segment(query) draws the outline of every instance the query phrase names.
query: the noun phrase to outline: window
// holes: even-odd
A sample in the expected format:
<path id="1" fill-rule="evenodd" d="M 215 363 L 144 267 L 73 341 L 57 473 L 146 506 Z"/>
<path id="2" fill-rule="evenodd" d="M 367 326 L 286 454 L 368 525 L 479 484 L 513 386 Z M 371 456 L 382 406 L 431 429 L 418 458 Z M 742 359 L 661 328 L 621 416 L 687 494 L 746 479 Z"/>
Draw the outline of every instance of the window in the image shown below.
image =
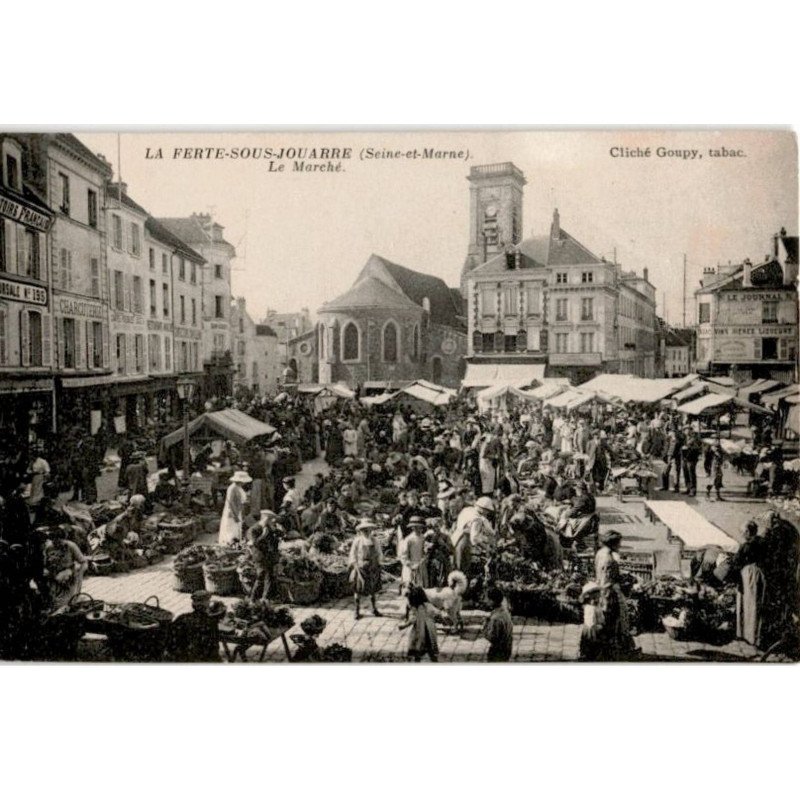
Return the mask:
<path id="1" fill-rule="evenodd" d="M 168 256 L 166 253 L 162 253 L 162 273 L 167 275 L 168 271 Z"/>
<path id="2" fill-rule="evenodd" d="M 762 345 L 761 360 L 774 360 L 778 358 L 778 339 L 773 337 L 766 337 L 761 340 Z"/>
<path id="3" fill-rule="evenodd" d="M 192 324 L 193 326 L 197 324 L 197 308 L 196 299 L 192 297 L 191 302 L 191 312 Z"/>
<path id="4" fill-rule="evenodd" d="M 87 217 L 89 226 L 93 228 L 97 228 L 98 221 L 97 216 L 98 209 L 97 202 L 97 193 L 93 190 L 89 189 L 87 192 Z"/>
<path id="5" fill-rule="evenodd" d="M 90 330 L 87 331 L 87 341 L 90 347 L 89 356 L 87 360 L 89 367 L 97 369 L 102 368 L 103 364 L 103 332 L 102 323 L 97 321 L 90 322 Z"/>
<path id="6" fill-rule="evenodd" d="M 526 290 L 526 299 L 527 313 L 531 315 L 540 313 L 541 294 L 539 288 L 535 286 L 528 286 Z"/>
<path id="7" fill-rule="evenodd" d="M 100 277 L 99 262 L 97 258 L 90 258 L 91 296 L 98 298 L 101 296 Z"/>
<path id="8" fill-rule="evenodd" d="M 155 270 L 155 250 L 151 247 L 149 250 L 149 266 L 150 270 Z"/>
<path id="9" fill-rule="evenodd" d="M 7 331 L 8 325 L 8 311 L 6 305 L 0 305 L 0 365 L 8 365 L 8 335 Z"/>
<path id="10" fill-rule="evenodd" d="M 559 272 L 561 273 L 556 273 L 556 284 L 568 284 L 568 274 L 564 272 Z"/>
<path id="11" fill-rule="evenodd" d="M 396 325 L 391 321 L 386 323 L 383 330 L 383 338 L 382 349 L 384 362 L 388 362 L 393 363 L 398 361 L 398 330 Z"/>
<path id="12" fill-rule="evenodd" d="M 590 321 L 594 319 L 593 310 L 593 298 L 582 298 L 581 303 L 581 321 Z"/>
<path id="13" fill-rule="evenodd" d="M 61 191 L 60 211 L 68 216 L 70 212 L 70 190 L 69 177 L 65 174 L 59 172 L 59 179 Z"/>
<path id="14" fill-rule="evenodd" d="M 195 263 L 190 263 L 190 280 L 192 284 L 197 284 L 197 267 Z"/>
<path id="15" fill-rule="evenodd" d="M 581 277 L 582 284 L 593 283 L 593 272 L 582 272 Z"/>
<path id="16" fill-rule="evenodd" d="M 214 352 L 220 355 L 224 353 L 225 338 L 223 334 L 214 334 L 213 341 L 213 346 Z"/>
<path id="17" fill-rule="evenodd" d="M 140 229 L 138 224 L 132 222 L 130 226 L 130 252 L 135 256 L 139 256 L 141 253 Z"/>
<path id="18" fill-rule="evenodd" d="M 223 301 L 224 299 L 222 295 L 215 295 L 215 318 L 219 319 L 223 318 L 224 314 L 224 310 Z"/>
<path id="19" fill-rule="evenodd" d="M 412 355 L 414 360 L 419 359 L 420 355 L 420 333 L 419 326 L 415 325 L 413 330 L 412 339 Z"/>
<path id="20" fill-rule="evenodd" d="M 113 214 L 112 217 L 112 237 L 113 235 L 112 243 L 113 247 L 119 250 L 122 250 L 122 220 L 119 215 Z"/>
<path id="21" fill-rule="evenodd" d="M 516 352 L 517 348 L 517 335 L 504 335 L 504 352 Z"/>
<path id="22" fill-rule="evenodd" d="M 152 317 L 156 317 L 157 313 L 157 301 L 156 282 L 152 278 L 149 282 L 149 293 L 150 315 Z"/>
<path id="23" fill-rule="evenodd" d="M 180 352 L 179 371 L 188 371 L 188 345 L 186 341 L 182 341 L 180 344 Z"/>
<path id="24" fill-rule="evenodd" d="M 76 368 L 76 324 L 74 319 L 70 318 L 62 318 L 63 347 L 63 364 L 65 368 Z"/>
<path id="25" fill-rule="evenodd" d="M 214 275 L 215 279 L 223 279 L 223 268 L 221 264 L 214 264 Z"/>
<path id="26" fill-rule="evenodd" d="M 168 338 L 164 338 L 164 367 L 166 371 L 171 371 L 172 367 L 171 360 L 171 340 Z"/>
<path id="27" fill-rule="evenodd" d="M 6 182 L 9 187 L 18 191 L 21 191 L 21 183 L 18 159 L 10 154 L 6 154 Z"/>
<path id="28" fill-rule="evenodd" d="M 72 253 L 63 247 L 60 251 L 61 284 L 61 288 L 67 291 L 71 291 L 73 287 L 72 262 Z"/>
<path id="29" fill-rule="evenodd" d="M 762 304 L 762 323 L 778 323 L 778 301 L 774 300 L 764 300 Z"/>
<path id="30" fill-rule="evenodd" d="M 519 311 L 519 295 L 518 286 L 514 285 L 505 285 L 503 291 L 503 299 L 504 315 L 516 315 Z"/>
<path id="31" fill-rule="evenodd" d="M 240 318 L 238 322 L 239 326 L 239 333 L 242 334 L 244 333 L 244 323 L 242 318 Z"/>
<path id="32" fill-rule="evenodd" d="M 344 327 L 342 333 L 342 342 L 343 360 L 348 361 L 358 361 L 360 357 L 360 335 L 357 326 L 352 322 L 348 322 Z"/>
<path id="33" fill-rule="evenodd" d="M 245 354 L 245 342 L 240 340 L 238 343 L 238 355 L 240 356 L 244 356 Z"/>
<path id="34" fill-rule="evenodd" d="M 126 371 L 126 357 L 127 353 L 126 336 L 125 334 L 117 334 L 116 339 L 116 352 L 117 374 L 124 374 Z"/>
<path id="35" fill-rule="evenodd" d="M 567 304 L 568 302 L 566 298 L 561 298 L 556 300 L 556 321 L 567 321 Z"/>
<path id="36" fill-rule="evenodd" d="M 580 353 L 594 353 L 594 333 L 580 333 Z"/>
<path id="37" fill-rule="evenodd" d="M 169 288 L 168 284 L 164 283 L 162 285 L 163 313 L 163 317 L 168 318 L 169 316 Z"/>
<path id="38" fill-rule="evenodd" d="M 133 312 L 141 314 L 143 311 L 143 288 L 141 276 L 133 276 Z"/>
<path id="39" fill-rule="evenodd" d="M 25 273 L 28 277 L 39 280 L 41 276 L 40 247 L 40 241 L 38 232 L 29 230 L 25 230 L 24 234 L 25 236 L 26 262 Z"/>
<path id="40" fill-rule="evenodd" d="M 179 297 L 180 321 L 181 323 L 185 323 L 186 319 L 185 312 L 185 296 L 181 295 Z"/>
<path id="41" fill-rule="evenodd" d="M 180 281 L 185 281 L 185 259 L 181 258 L 179 261 L 179 272 L 178 277 Z"/>
<path id="42" fill-rule="evenodd" d="M 710 322 L 710 303 L 699 303 L 699 323 L 701 324 Z"/>
<path id="43" fill-rule="evenodd" d="M 497 294 L 495 289 L 490 287 L 485 287 L 481 289 L 481 308 L 483 316 L 493 316 L 496 312 L 496 304 Z"/>
<path id="44" fill-rule="evenodd" d="M 483 352 L 494 352 L 494 333 L 482 333 L 481 346 Z"/>
<path id="45" fill-rule="evenodd" d="M 119 270 L 114 270 L 114 288 L 115 308 L 118 310 L 124 310 L 125 306 L 124 277 L 123 272 Z"/>
<path id="46" fill-rule="evenodd" d="M 141 334 L 136 334 L 134 339 L 135 355 L 135 364 L 136 372 L 140 373 L 144 371 L 144 336 Z"/>
<path id="47" fill-rule="evenodd" d="M 555 353 L 568 353 L 568 340 L 569 334 L 565 333 L 555 333 Z"/>
<path id="48" fill-rule="evenodd" d="M 158 370 L 160 366 L 160 337 L 156 334 L 148 334 L 148 341 L 149 365 L 149 370 Z"/>
<path id="49" fill-rule="evenodd" d="M 23 326 L 22 334 L 23 336 L 23 343 L 22 361 L 23 365 L 28 365 L 36 367 L 43 365 L 43 323 L 41 313 L 32 311 L 21 311 L 21 319 Z"/>

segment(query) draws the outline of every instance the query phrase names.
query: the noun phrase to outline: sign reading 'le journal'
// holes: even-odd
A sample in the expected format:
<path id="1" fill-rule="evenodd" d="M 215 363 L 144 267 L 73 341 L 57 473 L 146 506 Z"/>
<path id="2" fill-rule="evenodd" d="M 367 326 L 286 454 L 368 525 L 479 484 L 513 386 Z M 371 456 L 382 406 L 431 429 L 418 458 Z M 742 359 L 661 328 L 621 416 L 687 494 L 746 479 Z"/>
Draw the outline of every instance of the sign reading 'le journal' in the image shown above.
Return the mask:
<path id="1" fill-rule="evenodd" d="M 4 216 L 15 221 L 44 233 L 48 231 L 53 219 L 0 193 L 0 215 Z"/>

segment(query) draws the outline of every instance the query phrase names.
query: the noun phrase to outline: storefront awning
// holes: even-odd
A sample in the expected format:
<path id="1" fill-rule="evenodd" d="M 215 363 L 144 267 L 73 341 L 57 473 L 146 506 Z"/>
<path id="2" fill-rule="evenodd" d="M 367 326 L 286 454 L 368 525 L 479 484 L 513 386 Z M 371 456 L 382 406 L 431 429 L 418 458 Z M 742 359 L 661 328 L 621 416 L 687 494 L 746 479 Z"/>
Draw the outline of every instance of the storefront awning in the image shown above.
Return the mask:
<path id="1" fill-rule="evenodd" d="M 545 364 L 505 364 L 477 363 L 467 365 L 467 373 L 462 382 L 462 388 L 488 387 L 494 385 L 512 385 L 518 387 L 527 386 L 543 380 L 545 368 Z"/>

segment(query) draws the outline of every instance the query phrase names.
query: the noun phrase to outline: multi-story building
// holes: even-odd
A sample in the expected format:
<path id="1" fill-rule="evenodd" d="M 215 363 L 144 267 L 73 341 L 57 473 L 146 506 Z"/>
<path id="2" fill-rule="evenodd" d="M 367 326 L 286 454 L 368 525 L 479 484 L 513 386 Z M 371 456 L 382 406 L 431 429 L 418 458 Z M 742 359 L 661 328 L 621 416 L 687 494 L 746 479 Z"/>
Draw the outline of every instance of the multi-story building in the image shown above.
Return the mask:
<path id="1" fill-rule="evenodd" d="M 255 323 L 246 308 L 245 298 L 235 298 L 231 313 L 233 353 L 235 368 L 234 385 L 251 391 L 258 395 L 271 394 L 277 391 L 281 372 L 281 366 L 277 334 L 270 326 Z"/>
<path id="2" fill-rule="evenodd" d="M 53 420 L 52 335 L 52 301 L 48 234 L 55 216 L 46 203 L 46 185 L 36 185 L 33 179 L 35 165 L 25 139 L 0 134 L 0 460 L 27 459 L 29 444 L 39 438 L 45 438 L 51 432 Z"/>
<path id="3" fill-rule="evenodd" d="M 734 375 L 741 380 L 767 378 L 788 382 L 797 381 L 798 303 L 797 287 L 798 267 L 798 236 L 789 236 L 784 228 L 773 239 L 772 250 L 761 263 L 754 264 L 748 259 L 739 264 L 729 264 L 705 269 L 700 287 L 695 293 L 697 312 L 697 370 L 712 375 Z"/>
<path id="4" fill-rule="evenodd" d="M 268 326 L 277 334 L 278 346 L 278 355 L 281 373 L 280 378 L 281 382 L 296 382 L 297 375 L 293 374 L 289 342 L 306 333 L 314 328 L 308 308 L 303 307 L 299 312 L 279 313 L 273 309 L 268 308 L 261 323 Z"/>
<path id="5" fill-rule="evenodd" d="M 448 386 L 458 386 L 464 374 L 464 357 L 466 350 L 466 334 L 459 291 L 450 289 L 440 278 L 411 270 L 373 254 L 362 269 L 353 286 L 342 295 L 324 304 L 319 311 L 317 351 L 319 355 L 319 381 L 323 383 L 344 382 L 352 386 L 378 383 L 389 384 L 424 379 Z"/>
<path id="6" fill-rule="evenodd" d="M 203 367 L 205 374 L 205 394 L 218 396 L 229 395 L 233 387 L 233 367 L 230 313 L 231 309 L 231 262 L 236 255 L 234 246 L 226 241 L 223 234 L 224 228 L 207 214 L 194 213 L 189 218 L 164 218 L 157 221 L 197 252 L 205 261 L 202 270 Z"/>
<path id="7" fill-rule="evenodd" d="M 318 336 L 316 329 L 311 329 L 288 341 L 288 350 L 289 368 L 297 384 L 315 384 L 319 382 Z"/>
<path id="8" fill-rule="evenodd" d="M 524 176 L 512 163 L 474 167 L 470 173 L 470 240 L 461 283 L 467 287 L 468 343 L 466 385 L 476 386 L 505 382 L 520 382 L 545 375 L 564 376 L 581 383 L 599 372 L 628 373 L 652 378 L 655 367 L 655 289 L 649 282 L 646 267 L 641 277 L 597 256 L 561 227 L 559 212 L 555 209 L 549 234 L 518 240 L 522 211 Z"/>
<path id="9" fill-rule="evenodd" d="M 667 327 L 664 337 L 664 377 L 681 377 L 691 374 L 694 370 L 694 330 L 690 328 L 681 329 Z"/>
<path id="10" fill-rule="evenodd" d="M 112 175 L 111 167 L 102 157 L 93 153 L 71 134 L 27 134 L 26 139 L 34 168 L 38 189 L 46 193 L 48 204 L 56 213 L 49 244 L 53 313 L 53 366 L 55 374 L 58 431 L 74 424 L 84 430 L 94 430 L 114 413 L 113 386 L 115 382 L 110 352 L 110 319 L 106 237 L 105 186 Z"/>

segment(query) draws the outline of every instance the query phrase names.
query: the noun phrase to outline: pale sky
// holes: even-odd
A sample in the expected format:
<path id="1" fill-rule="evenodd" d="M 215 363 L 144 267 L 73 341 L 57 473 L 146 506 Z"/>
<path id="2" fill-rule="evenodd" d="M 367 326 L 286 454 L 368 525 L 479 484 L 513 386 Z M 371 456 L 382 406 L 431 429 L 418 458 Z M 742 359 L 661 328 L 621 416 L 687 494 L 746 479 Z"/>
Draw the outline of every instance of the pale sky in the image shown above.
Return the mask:
<path id="1" fill-rule="evenodd" d="M 547 234 L 555 205 L 560 211 L 561 226 L 599 256 L 613 257 L 614 247 L 625 270 L 649 267 L 650 281 L 656 286 L 659 315 L 666 297 L 666 316 L 673 325 L 681 324 L 682 254 L 687 253 L 688 323 L 693 321 L 692 295 L 704 267 L 750 257 L 755 263 L 771 250 L 772 235 L 784 225 L 790 234 L 798 234 L 797 154 L 794 134 L 783 132 L 627 132 L 528 132 L 190 133 L 121 133 L 122 176 L 133 199 L 158 218 L 211 211 L 238 252 L 233 275 L 233 294 L 245 296 L 251 316 L 260 320 L 267 307 L 293 312 L 306 305 L 314 315 L 320 305 L 348 288 L 372 252 L 410 268 L 439 276 L 456 287 L 469 242 L 469 185 L 466 178 L 471 166 L 511 160 L 526 176 L 523 229 L 525 236 Z M 284 158 L 285 172 L 269 172 L 267 160 L 173 160 L 173 149 L 184 148 L 352 147 L 353 155 L 340 173 L 309 174 L 292 172 L 292 160 Z M 359 160 L 359 152 L 365 147 L 406 150 L 425 147 L 469 151 L 469 160 Z M 117 170 L 117 133 L 78 133 L 88 148 L 104 154 Z M 611 158 L 609 150 L 613 147 L 652 148 L 651 158 Z M 674 150 L 698 150 L 702 159 L 658 158 L 654 151 L 659 145 Z M 709 147 L 745 151 L 744 158 L 711 158 Z M 148 146 L 153 154 L 160 147 L 165 159 L 145 159 Z"/>

